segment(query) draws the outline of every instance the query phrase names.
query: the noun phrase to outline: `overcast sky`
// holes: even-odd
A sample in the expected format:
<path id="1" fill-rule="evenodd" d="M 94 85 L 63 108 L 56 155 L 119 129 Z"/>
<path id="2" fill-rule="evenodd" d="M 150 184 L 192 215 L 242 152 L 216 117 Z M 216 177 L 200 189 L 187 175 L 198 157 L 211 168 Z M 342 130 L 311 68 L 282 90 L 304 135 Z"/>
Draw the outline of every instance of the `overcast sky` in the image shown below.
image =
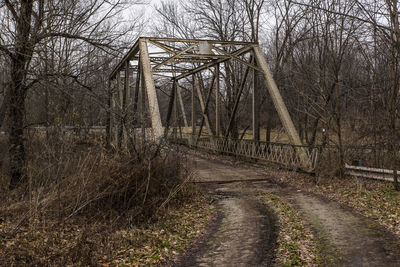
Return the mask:
<path id="1" fill-rule="evenodd" d="M 125 19 L 129 21 L 131 19 L 137 18 L 139 12 L 140 14 L 144 14 L 145 18 L 148 20 L 147 23 L 150 24 L 154 22 L 154 19 L 152 22 L 152 17 L 156 12 L 156 6 L 160 6 L 161 2 L 166 0 L 146 0 L 147 3 L 142 5 L 136 5 L 135 4 L 134 9 L 129 9 L 125 10 L 124 15 L 123 15 Z M 149 32 L 145 32 L 141 34 L 144 35 L 142 36 L 150 34 Z M 147 25 L 150 26 L 152 25 Z"/>
<path id="2" fill-rule="evenodd" d="M 149 3 L 144 5 L 143 6 L 143 12 L 145 12 L 146 16 L 149 17 L 150 17 L 153 12 L 155 12 L 155 6 L 160 5 L 160 4 L 162 0 L 148 0 Z"/>

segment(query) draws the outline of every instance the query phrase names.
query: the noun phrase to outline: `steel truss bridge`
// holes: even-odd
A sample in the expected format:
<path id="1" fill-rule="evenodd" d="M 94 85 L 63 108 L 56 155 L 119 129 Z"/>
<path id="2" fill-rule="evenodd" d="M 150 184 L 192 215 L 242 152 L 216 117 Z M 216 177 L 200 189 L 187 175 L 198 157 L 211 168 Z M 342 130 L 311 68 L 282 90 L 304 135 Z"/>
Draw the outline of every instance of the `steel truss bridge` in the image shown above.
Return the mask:
<path id="1" fill-rule="evenodd" d="M 274 162 L 292 168 L 300 168 L 307 171 L 314 171 L 318 149 L 311 149 L 303 146 L 286 106 L 271 73 L 266 60 L 258 44 L 249 42 L 233 42 L 209 40 L 162 38 L 140 37 L 124 57 L 115 67 L 109 77 L 109 104 L 110 108 L 107 132 L 108 142 L 117 148 L 123 147 L 129 142 L 135 142 L 136 138 L 143 140 L 151 139 L 156 142 L 163 140 L 173 140 L 186 143 L 192 147 L 205 149 L 212 151 Z M 254 86 L 256 74 L 263 77 L 269 94 L 289 139 L 288 144 L 267 143 L 259 141 L 259 102 L 256 98 L 260 87 Z M 236 117 L 239 103 L 246 85 L 251 86 L 252 98 L 252 120 L 253 140 L 238 140 L 230 137 L 230 132 Z M 226 94 L 226 82 L 222 77 L 226 69 L 226 64 L 241 64 L 243 72 L 238 92 L 235 97 L 234 107 L 223 130 L 221 123 L 221 100 Z M 191 108 L 183 101 L 182 90 L 186 90 L 191 96 Z M 211 82 L 209 88 L 205 88 L 203 75 L 207 76 Z M 163 80 L 172 85 L 167 88 L 161 84 Z M 212 98 L 216 103 L 210 104 Z"/>

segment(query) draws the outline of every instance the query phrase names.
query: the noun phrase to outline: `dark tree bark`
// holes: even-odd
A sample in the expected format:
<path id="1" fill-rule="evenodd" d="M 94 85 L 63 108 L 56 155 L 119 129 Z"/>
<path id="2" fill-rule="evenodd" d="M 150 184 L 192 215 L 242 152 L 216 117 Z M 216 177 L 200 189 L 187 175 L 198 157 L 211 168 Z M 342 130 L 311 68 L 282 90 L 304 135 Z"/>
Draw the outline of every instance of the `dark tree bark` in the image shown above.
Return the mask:
<path id="1" fill-rule="evenodd" d="M 8 94 L 9 89 L 9 85 L 7 85 L 4 96 L 3 101 L 0 107 L 0 128 L 2 127 L 6 116 L 6 113 L 8 109 L 9 97 L 9 92 Z"/>
<path id="2" fill-rule="evenodd" d="M 398 5 L 397 0 L 386 0 L 388 10 L 390 15 L 391 26 L 390 37 L 391 35 L 392 53 L 392 83 L 390 105 L 390 127 L 391 133 L 390 133 L 392 156 L 392 163 L 394 186 L 395 190 L 400 191 L 400 187 L 398 181 L 397 164 L 398 166 L 398 146 L 396 118 L 397 108 L 398 103 L 399 81 L 399 64 L 398 60 L 400 52 L 400 45 L 399 40 L 400 34 L 400 30 L 398 14 Z"/>
<path id="3" fill-rule="evenodd" d="M 24 137 L 24 128 L 26 124 L 26 101 L 28 91 L 36 84 L 45 80 L 49 83 L 57 82 L 60 77 L 68 77 L 74 80 L 77 84 L 91 92 L 91 87 L 80 82 L 76 74 L 72 74 L 68 68 L 69 62 L 74 60 L 68 57 L 77 51 L 69 48 L 70 44 L 61 43 L 60 40 L 72 40 L 76 46 L 86 43 L 107 53 L 114 49 L 114 41 L 131 31 L 131 27 L 121 30 L 110 31 L 111 28 L 116 29 L 119 22 L 108 24 L 113 17 L 123 10 L 123 8 L 131 4 L 116 0 L 79 1 L 77 5 L 69 5 L 68 1 L 36 0 L 2 0 L 0 6 L 0 12 L 2 16 L 0 23 L 0 53 L 7 58 L 7 64 L 9 69 L 7 95 L 6 100 L 0 109 L 4 109 L 6 104 L 7 112 L 0 111 L 0 120 L 3 115 L 7 113 L 7 128 L 9 145 L 10 189 L 15 188 L 24 181 L 25 154 Z M 46 54 L 59 48 L 69 52 L 58 54 L 60 61 L 58 66 L 52 65 L 47 71 L 41 70 L 42 66 L 50 62 Z M 110 11 L 105 14 L 99 14 L 104 11 L 103 7 L 107 7 Z M 45 96 L 48 100 L 48 91 Z"/>
<path id="4" fill-rule="evenodd" d="M 9 103 L 9 121 L 8 119 L 9 127 L 8 135 L 9 141 L 9 148 L 10 174 L 11 178 L 10 183 L 10 189 L 15 188 L 19 183 L 23 181 L 23 170 L 25 162 L 25 152 L 23 131 L 24 129 L 25 102 L 27 91 L 27 87 L 25 83 L 27 72 L 26 68 L 32 58 L 33 48 L 30 41 L 31 23 L 33 4 L 33 0 L 24 0 L 20 2 L 18 14 L 14 15 L 16 22 L 16 42 L 15 53 L 11 59 L 11 83 L 9 92 L 10 96 Z"/>

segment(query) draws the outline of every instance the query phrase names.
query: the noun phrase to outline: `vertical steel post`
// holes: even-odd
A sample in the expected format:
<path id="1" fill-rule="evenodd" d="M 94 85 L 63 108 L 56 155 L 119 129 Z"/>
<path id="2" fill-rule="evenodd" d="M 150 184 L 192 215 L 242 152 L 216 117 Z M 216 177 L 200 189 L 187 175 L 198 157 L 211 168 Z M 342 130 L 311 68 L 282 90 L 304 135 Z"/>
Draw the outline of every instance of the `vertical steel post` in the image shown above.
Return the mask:
<path id="1" fill-rule="evenodd" d="M 188 123 L 185 110 L 184 104 L 182 96 L 181 89 L 179 85 L 178 80 L 177 81 L 177 93 L 181 110 L 182 115 L 184 122 L 185 130 L 187 134 L 189 130 L 189 128 Z"/>
<path id="2" fill-rule="evenodd" d="M 117 124 L 118 126 L 117 119 L 117 106 L 116 99 L 117 87 L 116 80 L 115 77 L 112 81 L 112 91 L 111 102 L 112 112 L 111 117 L 112 115 L 111 128 L 111 141 L 114 145 L 116 148 L 117 144 Z"/>
<path id="3" fill-rule="evenodd" d="M 168 134 L 171 123 L 170 122 L 174 107 L 177 104 L 175 103 L 174 103 L 176 99 L 175 94 L 176 92 L 174 86 L 175 88 L 175 80 L 174 78 L 173 83 L 170 96 L 169 97 L 169 101 L 168 106 L 167 113 L 164 130 L 164 138 L 168 138 Z"/>
<path id="4" fill-rule="evenodd" d="M 122 143 L 125 145 L 127 144 L 128 136 L 127 121 L 129 121 L 129 113 L 128 108 L 130 100 L 130 87 L 129 82 L 130 74 L 129 65 L 129 60 L 127 60 L 125 64 L 125 69 L 124 86 L 123 105 L 123 116 L 122 120 L 123 124 L 123 137 L 124 139 Z"/>
<path id="5" fill-rule="evenodd" d="M 159 108 L 158 101 L 151 64 L 148 49 L 148 40 L 140 38 L 139 41 L 139 45 L 141 65 L 143 73 L 143 78 L 145 87 L 147 94 L 149 104 L 149 108 L 151 119 L 154 137 L 155 141 L 159 142 L 163 135 L 162 130 L 162 126 L 160 113 Z"/>
<path id="6" fill-rule="evenodd" d="M 136 138 L 136 127 L 138 122 L 140 121 L 138 111 L 138 106 L 139 96 L 141 81 L 141 76 L 140 59 L 138 63 L 138 68 L 137 72 L 136 79 L 135 89 L 133 97 L 133 112 L 132 116 L 133 116 L 132 120 L 133 134 L 134 138 Z"/>
<path id="7" fill-rule="evenodd" d="M 219 96 L 220 92 L 220 64 L 218 63 L 215 68 L 216 76 L 216 82 L 215 101 L 216 101 L 215 104 L 216 108 L 215 109 L 216 115 L 215 119 L 216 123 L 215 130 L 216 128 L 216 136 L 219 137 L 220 135 L 220 100 Z"/>
<path id="8" fill-rule="evenodd" d="M 123 89 L 121 77 L 121 72 L 119 71 L 117 75 L 117 90 L 119 99 L 118 117 L 118 118 L 117 139 L 116 137 L 117 144 L 117 148 L 120 149 L 121 149 L 122 142 L 123 128 L 123 98 L 124 100 L 123 93 Z"/>
<path id="9" fill-rule="evenodd" d="M 192 75 L 192 90 L 191 103 L 192 101 L 191 110 L 191 118 L 192 130 L 192 134 L 191 143 L 194 144 L 194 140 L 196 133 L 195 115 L 195 75 Z"/>
<path id="10" fill-rule="evenodd" d="M 173 81 L 174 99 L 174 107 L 173 105 L 174 111 L 174 124 L 175 124 L 173 129 L 174 137 L 176 140 L 177 138 L 177 131 L 179 126 L 178 117 L 178 107 L 177 86 L 177 82 L 175 78 Z"/>
<path id="11" fill-rule="evenodd" d="M 141 106 L 141 122 L 142 140 L 142 144 L 146 143 L 145 142 L 146 136 L 146 99 L 144 82 L 143 75 L 143 71 L 142 69 L 141 76 L 141 84 L 140 89 L 141 89 L 140 93 L 141 103 L 140 108 Z"/>

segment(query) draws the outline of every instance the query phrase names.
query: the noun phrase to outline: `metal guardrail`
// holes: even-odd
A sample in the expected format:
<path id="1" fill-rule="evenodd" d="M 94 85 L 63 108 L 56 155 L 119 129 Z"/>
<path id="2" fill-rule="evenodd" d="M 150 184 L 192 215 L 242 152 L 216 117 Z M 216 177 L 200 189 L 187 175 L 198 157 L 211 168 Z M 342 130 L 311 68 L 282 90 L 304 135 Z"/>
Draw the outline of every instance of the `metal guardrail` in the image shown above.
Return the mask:
<path id="1" fill-rule="evenodd" d="M 348 175 L 351 175 L 359 177 L 369 178 L 379 180 L 381 180 L 393 182 L 393 170 L 374 168 L 357 166 L 347 165 L 346 163 L 345 167 L 346 171 L 344 172 Z"/>

